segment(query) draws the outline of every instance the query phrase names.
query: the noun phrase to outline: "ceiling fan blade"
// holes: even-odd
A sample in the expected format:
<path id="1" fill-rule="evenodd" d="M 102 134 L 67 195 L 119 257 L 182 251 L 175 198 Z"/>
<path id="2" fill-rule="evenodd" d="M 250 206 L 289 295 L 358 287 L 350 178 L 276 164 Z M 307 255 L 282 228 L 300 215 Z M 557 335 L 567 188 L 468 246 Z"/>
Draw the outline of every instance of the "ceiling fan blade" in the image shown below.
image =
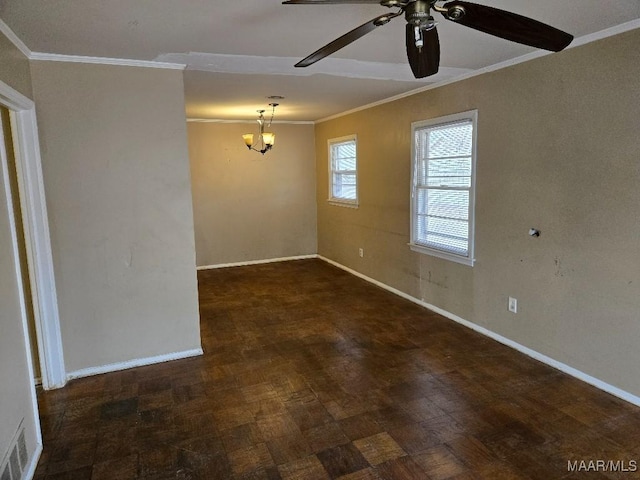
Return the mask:
<path id="1" fill-rule="evenodd" d="M 318 4 L 316 5 L 331 4 L 380 4 L 380 0 L 288 0 L 282 2 L 282 4 L 289 5 L 311 5 Z"/>
<path id="2" fill-rule="evenodd" d="M 385 24 L 398 14 L 384 14 L 350 31 L 311 54 L 299 62 L 295 64 L 295 67 L 306 67 L 332 54 L 370 32 L 377 27 Z"/>
<path id="3" fill-rule="evenodd" d="M 440 55 L 440 46 L 438 33 L 436 27 L 422 31 L 423 46 L 419 49 L 416 45 L 415 30 L 414 25 L 406 24 L 406 45 L 407 55 L 410 66 L 415 78 L 423 78 L 437 73 L 439 69 Z"/>
<path id="4" fill-rule="evenodd" d="M 573 39 L 572 35 L 536 20 L 513 13 L 495 8 L 463 1 L 454 1 L 442 5 L 446 12 L 442 12 L 447 19 L 474 29 L 505 39 L 534 47 L 557 52 L 567 47 Z"/>

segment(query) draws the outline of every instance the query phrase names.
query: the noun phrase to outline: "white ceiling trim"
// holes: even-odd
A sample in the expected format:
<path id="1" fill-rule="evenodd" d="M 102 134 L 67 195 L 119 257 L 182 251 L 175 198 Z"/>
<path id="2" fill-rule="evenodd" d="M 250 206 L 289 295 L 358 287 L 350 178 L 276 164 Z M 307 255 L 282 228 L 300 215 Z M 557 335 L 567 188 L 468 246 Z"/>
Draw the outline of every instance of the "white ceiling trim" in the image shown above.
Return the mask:
<path id="1" fill-rule="evenodd" d="M 282 75 L 291 76 L 309 76 L 317 74 L 322 74 L 349 78 L 414 82 L 418 81 L 413 75 L 407 63 L 393 63 L 371 62 L 329 57 L 318 63 L 306 68 L 298 68 L 294 66 L 300 59 L 293 57 L 254 56 L 244 55 L 212 54 L 197 52 L 187 53 L 169 53 L 158 56 L 155 60 L 162 62 L 168 62 L 186 64 L 188 70 L 192 70 L 219 73 L 242 74 Z M 441 67 L 438 74 L 429 78 L 424 82 L 432 83 L 455 77 L 471 72 L 467 69 Z"/>
<path id="2" fill-rule="evenodd" d="M 96 64 L 141 67 L 165 69 L 182 70 L 186 68 L 185 64 L 127 59 L 123 59 L 103 57 L 96 57 L 56 54 L 37 52 L 32 52 L 29 58 L 32 60 L 43 61 L 70 62 L 75 63 Z"/>
<path id="3" fill-rule="evenodd" d="M 201 123 L 214 123 L 237 124 L 255 124 L 257 120 L 244 120 L 222 119 L 196 118 L 192 117 L 188 117 L 186 122 Z M 279 121 L 275 120 L 269 123 L 274 124 L 289 124 L 300 125 L 315 124 L 315 121 Z"/>
<path id="4" fill-rule="evenodd" d="M 337 114 L 317 120 L 315 123 L 319 123 L 331 120 L 354 113 L 388 103 L 420 93 L 426 91 L 438 88 L 484 74 L 512 66 L 554 53 L 543 50 L 537 50 L 537 51 L 480 69 L 446 80 L 415 89 L 398 95 L 359 107 Z M 629 31 L 640 28 L 640 19 L 638 19 L 575 39 L 568 48 L 573 48 Z"/>
<path id="5" fill-rule="evenodd" d="M 25 45 L 22 41 L 5 22 L 0 19 L 0 32 L 4 34 L 10 42 L 20 50 L 25 56 L 29 58 L 32 54 L 31 50 Z"/>

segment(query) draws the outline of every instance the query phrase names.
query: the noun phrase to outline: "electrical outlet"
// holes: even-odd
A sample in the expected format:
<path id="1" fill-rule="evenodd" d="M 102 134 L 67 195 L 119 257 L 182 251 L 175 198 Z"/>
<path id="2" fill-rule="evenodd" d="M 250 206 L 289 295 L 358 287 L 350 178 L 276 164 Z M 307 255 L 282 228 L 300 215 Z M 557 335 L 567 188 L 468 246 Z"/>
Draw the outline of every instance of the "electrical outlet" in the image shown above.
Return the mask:
<path id="1" fill-rule="evenodd" d="M 361 257 L 361 259 L 364 255 L 364 251 L 363 248 L 359 248 L 358 253 L 359 251 L 359 257 Z"/>
<path id="2" fill-rule="evenodd" d="M 510 312 L 517 313 L 518 302 L 516 298 L 510 297 L 509 296 L 508 305 L 508 309 Z"/>

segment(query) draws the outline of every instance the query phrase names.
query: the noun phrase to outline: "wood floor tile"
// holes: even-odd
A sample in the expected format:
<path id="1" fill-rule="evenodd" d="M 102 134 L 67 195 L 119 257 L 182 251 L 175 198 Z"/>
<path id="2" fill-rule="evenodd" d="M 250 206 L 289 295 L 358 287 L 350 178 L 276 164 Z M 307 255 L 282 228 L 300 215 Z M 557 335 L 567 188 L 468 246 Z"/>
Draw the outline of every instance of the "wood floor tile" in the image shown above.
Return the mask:
<path id="1" fill-rule="evenodd" d="M 313 400 L 303 404 L 293 404 L 289 402 L 286 403 L 288 412 L 297 424 L 300 430 L 305 430 L 325 424 L 333 421 L 333 418 L 322 403 L 314 397 Z"/>
<path id="2" fill-rule="evenodd" d="M 292 434 L 291 433 L 278 437 L 272 437 L 267 441 L 267 445 L 274 461 L 278 465 L 288 463 L 308 456 L 313 453 L 311 448 L 305 439 L 301 434 Z"/>
<path id="3" fill-rule="evenodd" d="M 428 474 L 410 457 L 404 456 L 382 463 L 376 467 L 377 471 L 381 478 L 385 479 L 412 480 L 431 480 Z"/>
<path id="4" fill-rule="evenodd" d="M 93 466 L 91 480 L 125 480 L 137 478 L 138 466 L 138 454 L 133 454 L 128 456 L 97 463 Z"/>
<path id="5" fill-rule="evenodd" d="M 429 477 L 434 480 L 444 480 L 449 479 L 467 472 L 468 468 L 459 460 L 458 460 L 446 446 L 442 445 L 438 445 L 430 448 L 413 457 L 416 462 L 424 471 L 428 473 Z"/>
<path id="6" fill-rule="evenodd" d="M 241 448 L 245 448 L 258 443 L 264 443 L 264 439 L 258 427 L 253 421 L 230 429 L 220 431 L 220 437 L 224 445 L 225 451 L 230 452 Z"/>
<path id="7" fill-rule="evenodd" d="M 138 402 L 138 398 L 130 398 L 126 399 L 108 402 L 104 403 L 101 407 L 101 419 L 106 420 L 110 420 L 129 415 L 133 415 L 137 412 Z"/>
<path id="8" fill-rule="evenodd" d="M 357 448 L 351 443 L 324 450 L 316 455 L 321 462 L 331 478 L 335 478 L 349 474 L 369 467 L 370 465 Z"/>
<path id="9" fill-rule="evenodd" d="M 214 411 L 213 414 L 216 428 L 221 431 L 237 427 L 238 426 L 254 422 L 255 418 L 251 411 L 247 408 L 242 406 L 237 407 L 232 407 Z"/>
<path id="10" fill-rule="evenodd" d="M 264 480 L 297 479 L 390 480 L 397 479 L 482 480 L 576 480 L 580 477 L 567 471 L 567 461 L 585 459 L 637 460 L 640 453 L 640 409 L 523 355 L 317 259 L 198 271 L 203 356 L 72 380 L 64 389 L 37 392 L 44 444 L 35 480 L 104 478 L 128 480 Z M 583 478 L 633 478 L 593 472 Z"/>
<path id="11" fill-rule="evenodd" d="M 431 429 L 420 423 L 415 423 L 406 426 L 391 430 L 388 433 L 407 454 L 417 454 L 442 443 L 440 437 Z"/>
<path id="12" fill-rule="evenodd" d="M 325 470 L 322 464 L 316 456 L 312 455 L 307 457 L 302 458 L 286 464 L 280 465 L 278 469 L 283 480 L 331 480 L 328 474 Z"/>
<path id="13" fill-rule="evenodd" d="M 261 468 L 265 469 L 274 465 L 274 463 L 266 444 L 264 443 L 258 444 L 243 448 L 238 449 L 228 454 L 229 461 L 234 474 L 237 475 L 243 475 Z"/>
<path id="14" fill-rule="evenodd" d="M 475 470 L 481 468 L 487 464 L 496 462 L 498 459 L 484 444 L 473 436 L 462 435 L 446 442 L 446 444 L 454 455 L 466 465 Z"/>
<path id="15" fill-rule="evenodd" d="M 368 468 L 361 470 L 345 475 L 338 477 L 338 480 L 383 480 L 378 474 L 374 468 Z"/>
<path id="16" fill-rule="evenodd" d="M 178 449 L 166 445 L 158 446 L 157 448 L 143 451 L 139 455 L 139 471 L 142 478 L 162 477 L 178 470 Z"/>
<path id="17" fill-rule="evenodd" d="M 91 480 L 92 476 L 92 466 L 76 469 L 54 474 L 48 474 L 46 477 L 47 480 Z"/>
<path id="18" fill-rule="evenodd" d="M 353 416 L 339 421 L 339 424 L 342 430 L 351 440 L 355 440 L 371 436 L 384 431 L 384 427 L 375 421 L 376 416 L 368 412 L 362 414 Z"/>
<path id="19" fill-rule="evenodd" d="M 375 465 L 407 455 L 407 454 L 388 433 L 384 432 L 372 436 L 357 440 L 353 442 L 358 449 L 371 465 Z"/>
<path id="20" fill-rule="evenodd" d="M 256 421 L 258 427 L 262 433 L 263 437 L 267 440 L 288 435 L 293 437 L 301 434 L 300 430 L 291 416 L 287 413 L 277 414 L 261 416 Z"/>
<path id="21" fill-rule="evenodd" d="M 339 424 L 335 422 L 331 422 L 303 431 L 303 435 L 314 453 L 316 453 L 333 447 L 349 443 L 350 441 L 341 429 Z"/>
<path id="22" fill-rule="evenodd" d="M 149 410 L 153 410 L 173 405 L 173 394 L 172 390 L 166 390 L 158 392 L 141 395 L 138 398 L 138 410 L 141 411 Z"/>

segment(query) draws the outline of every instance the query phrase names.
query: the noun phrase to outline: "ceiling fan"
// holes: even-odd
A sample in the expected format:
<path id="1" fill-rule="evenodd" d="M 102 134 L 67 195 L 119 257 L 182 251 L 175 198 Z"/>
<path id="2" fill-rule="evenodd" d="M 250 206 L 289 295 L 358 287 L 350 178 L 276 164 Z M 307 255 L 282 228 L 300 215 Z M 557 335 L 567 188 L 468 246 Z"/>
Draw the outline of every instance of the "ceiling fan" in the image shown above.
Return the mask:
<path id="1" fill-rule="evenodd" d="M 435 18 L 431 14 L 432 10 L 438 12 L 447 20 L 505 39 L 534 47 L 557 52 L 567 47 L 573 39 L 572 35 L 533 19 L 492 7 L 463 1 L 451 1 L 442 5 L 436 5 L 442 0 L 287 0 L 282 4 L 297 5 L 362 4 L 378 4 L 390 8 L 398 8 L 395 12 L 383 14 L 352 30 L 326 45 L 297 63 L 295 67 L 307 67 L 353 42 L 378 27 L 386 24 L 394 18 L 404 14 L 407 22 L 406 29 L 406 48 L 408 60 L 415 78 L 422 78 L 438 73 L 440 58 L 440 47 Z"/>

